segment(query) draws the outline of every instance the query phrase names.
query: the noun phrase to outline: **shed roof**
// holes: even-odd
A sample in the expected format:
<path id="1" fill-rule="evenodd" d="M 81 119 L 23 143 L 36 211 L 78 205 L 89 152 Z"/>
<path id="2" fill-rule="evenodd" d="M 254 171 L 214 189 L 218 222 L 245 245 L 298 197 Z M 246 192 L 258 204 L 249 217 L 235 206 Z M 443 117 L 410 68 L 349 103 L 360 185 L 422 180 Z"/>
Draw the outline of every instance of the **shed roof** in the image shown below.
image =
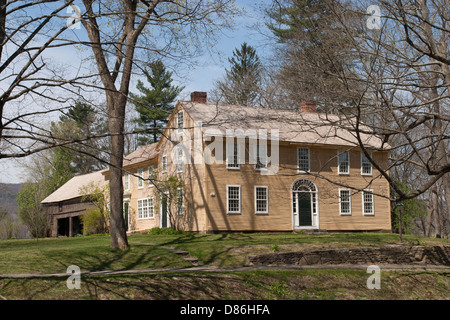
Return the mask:
<path id="1" fill-rule="evenodd" d="M 92 183 L 99 187 L 103 187 L 108 183 L 102 173 L 106 170 L 102 170 L 87 174 L 75 176 L 47 197 L 41 202 L 43 204 L 54 203 L 72 199 L 77 198 L 83 196 L 83 195 L 80 189 Z"/>
<path id="2" fill-rule="evenodd" d="M 302 112 L 290 110 L 271 109 L 229 105 L 221 105 L 210 103 L 201 103 L 186 101 L 180 101 L 181 106 L 190 114 L 194 121 L 201 121 L 204 134 L 217 135 L 217 130 L 225 135 L 227 130 L 239 130 L 248 131 L 248 129 L 266 129 L 270 140 L 271 129 L 279 129 L 279 140 L 296 143 L 347 146 L 359 146 L 355 129 L 356 121 L 330 114 L 311 112 Z M 386 149 L 390 147 L 374 134 L 370 128 L 360 123 L 361 139 L 365 147 L 379 149 Z"/>

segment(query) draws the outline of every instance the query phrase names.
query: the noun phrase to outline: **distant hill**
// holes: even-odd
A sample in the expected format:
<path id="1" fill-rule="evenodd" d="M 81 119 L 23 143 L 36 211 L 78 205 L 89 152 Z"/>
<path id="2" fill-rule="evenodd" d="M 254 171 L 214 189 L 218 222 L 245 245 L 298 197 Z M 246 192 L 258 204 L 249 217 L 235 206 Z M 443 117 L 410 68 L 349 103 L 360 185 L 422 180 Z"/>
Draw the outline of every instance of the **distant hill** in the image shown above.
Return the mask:
<path id="1" fill-rule="evenodd" d="M 8 212 L 8 214 L 17 216 L 18 214 L 17 204 L 16 199 L 17 195 L 21 188 L 22 188 L 23 184 L 8 184 L 0 183 L 0 206 L 1 208 L 5 208 Z"/>

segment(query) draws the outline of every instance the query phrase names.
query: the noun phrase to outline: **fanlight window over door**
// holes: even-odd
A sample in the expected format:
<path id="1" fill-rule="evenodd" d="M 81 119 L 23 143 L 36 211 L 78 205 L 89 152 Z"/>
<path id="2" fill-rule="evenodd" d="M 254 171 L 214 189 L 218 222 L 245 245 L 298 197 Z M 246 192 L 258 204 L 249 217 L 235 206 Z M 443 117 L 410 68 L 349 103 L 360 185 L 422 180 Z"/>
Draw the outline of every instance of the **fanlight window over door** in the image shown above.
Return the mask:
<path id="1" fill-rule="evenodd" d="M 318 228 L 317 201 L 317 189 L 315 185 L 311 180 L 304 178 L 295 181 L 292 187 L 292 194 L 293 224 L 294 228 Z"/>

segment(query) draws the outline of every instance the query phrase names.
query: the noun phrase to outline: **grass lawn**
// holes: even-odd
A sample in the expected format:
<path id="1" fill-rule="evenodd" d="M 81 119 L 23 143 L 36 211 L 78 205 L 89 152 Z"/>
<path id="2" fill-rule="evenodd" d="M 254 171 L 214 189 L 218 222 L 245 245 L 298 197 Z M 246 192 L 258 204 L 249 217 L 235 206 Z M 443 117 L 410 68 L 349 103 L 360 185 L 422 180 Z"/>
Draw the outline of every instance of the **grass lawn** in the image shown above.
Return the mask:
<path id="1" fill-rule="evenodd" d="M 65 278 L 0 279 L 0 295 L 9 300 L 19 299 L 52 300 L 148 300 L 258 300 L 262 299 L 273 300 L 409 300 L 450 299 L 450 278 L 447 272 L 416 271 L 386 271 L 381 273 L 381 289 L 368 289 L 366 285 L 368 274 L 363 270 L 337 269 L 307 269 L 309 270 L 286 271 L 205 272 L 189 272 L 153 273 L 134 275 L 95 276 L 82 276 L 80 290 L 67 290 Z"/>
<path id="2" fill-rule="evenodd" d="M 129 251 L 111 250 L 109 236 L 89 236 L 85 237 L 64 238 L 54 239 L 50 238 L 37 240 L 23 239 L 0 241 L 0 274 L 17 273 L 65 273 L 69 265 L 78 265 L 82 271 L 161 268 L 186 267 L 190 265 L 179 256 L 171 252 L 158 247 L 133 244 Z"/>
<path id="3" fill-rule="evenodd" d="M 192 256 L 198 258 L 201 264 L 217 266 L 225 268 L 244 265 L 246 255 L 276 251 L 286 251 L 309 247 L 329 247 L 357 245 L 372 246 L 387 244 L 399 243 L 398 235 L 383 233 L 340 233 L 325 235 L 309 235 L 290 233 L 235 233 L 206 235 L 191 233 L 173 235 L 166 235 L 162 234 L 154 235 L 145 234 L 129 236 L 130 250 L 124 251 L 110 249 L 109 235 L 66 238 L 50 238 L 35 240 L 28 239 L 6 240 L 0 240 L 0 274 L 17 273 L 65 273 L 69 265 L 78 265 L 82 271 L 91 271 L 131 269 L 179 268 L 192 266 L 179 256 L 167 250 L 153 246 L 144 245 L 144 243 L 157 244 L 187 251 Z M 407 245 L 428 244 L 450 244 L 447 239 L 434 239 L 411 236 L 404 236 L 403 244 Z"/>
<path id="4" fill-rule="evenodd" d="M 129 237 L 130 241 L 146 242 L 155 243 L 187 251 L 193 256 L 197 257 L 202 264 L 218 266 L 223 268 L 240 266 L 244 265 L 246 254 L 259 254 L 277 251 L 292 251 L 307 247 L 330 248 L 338 246 L 377 246 L 389 244 L 418 245 L 429 245 L 450 244 L 449 240 L 443 239 L 428 238 L 406 235 L 400 243 L 398 235 L 387 233 L 331 233 L 327 235 L 308 235 L 296 233 L 228 233 L 207 235 L 188 233 L 180 235 L 134 235 Z"/>
<path id="5" fill-rule="evenodd" d="M 448 271 L 381 271 L 382 290 L 369 290 L 365 284 L 369 275 L 364 270 L 342 269 L 306 269 L 294 271 L 199 272 L 186 271 L 182 272 L 150 273 L 123 275 L 82 276 L 81 290 L 68 290 L 66 284 L 66 278 L 0 279 L 0 295 L 8 299 L 188 299 L 450 299 L 450 277 Z M 0 274 L 15 273 L 65 273 L 69 265 L 78 265 L 82 271 L 185 268 L 192 266 L 177 255 L 161 247 L 145 245 L 151 243 L 188 251 L 190 255 L 198 258 L 201 264 L 226 268 L 244 265 L 245 255 L 277 251 L 287 251 L 301 248 L 320 247 L 324 248 L 340 246 L 378 246 L 388 244 L 400 244 L 398 235 L 382 233 L 342 233 L 314 236 L 291 233 L 238 233 L 205 235 L 189 233 L 177 234 L 142 234 L 129 236 L 130 250 L 122 251 L 110 249 L 109 235 L 53 239 L 26 240 L 0 240 Z M 450 245 L 448 240 L 404 236 L 403 245 Z"/>

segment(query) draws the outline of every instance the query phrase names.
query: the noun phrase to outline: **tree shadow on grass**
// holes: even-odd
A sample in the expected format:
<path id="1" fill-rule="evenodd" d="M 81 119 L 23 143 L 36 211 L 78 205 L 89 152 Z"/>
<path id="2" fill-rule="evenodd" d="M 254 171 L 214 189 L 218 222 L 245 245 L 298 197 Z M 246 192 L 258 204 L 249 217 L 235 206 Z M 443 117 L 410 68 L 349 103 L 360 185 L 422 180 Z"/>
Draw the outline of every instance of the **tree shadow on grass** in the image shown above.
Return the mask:
<path id="1" fill-rule="evenodd" d="M 107 248 L 101 248 L 95 251 L 89 250 L 87 251 L 81 250 L 74 252 L 67 252 L 63 251 L 47 254 L 47 259 L 53 260 L 55 267 L 52 272 L 66 272 L 68 266 L 73 265 L 79 266 L 82 272 L 89 271 L 122 270 L 132 270 L 138 267 L 143 269 L 162 268 L 185 267 L 189 265 L 179 256 L 169 251 L 156 247 L 152 247 L 136 245 L 131 245 L 129 250 L 120 250 Z"/>

